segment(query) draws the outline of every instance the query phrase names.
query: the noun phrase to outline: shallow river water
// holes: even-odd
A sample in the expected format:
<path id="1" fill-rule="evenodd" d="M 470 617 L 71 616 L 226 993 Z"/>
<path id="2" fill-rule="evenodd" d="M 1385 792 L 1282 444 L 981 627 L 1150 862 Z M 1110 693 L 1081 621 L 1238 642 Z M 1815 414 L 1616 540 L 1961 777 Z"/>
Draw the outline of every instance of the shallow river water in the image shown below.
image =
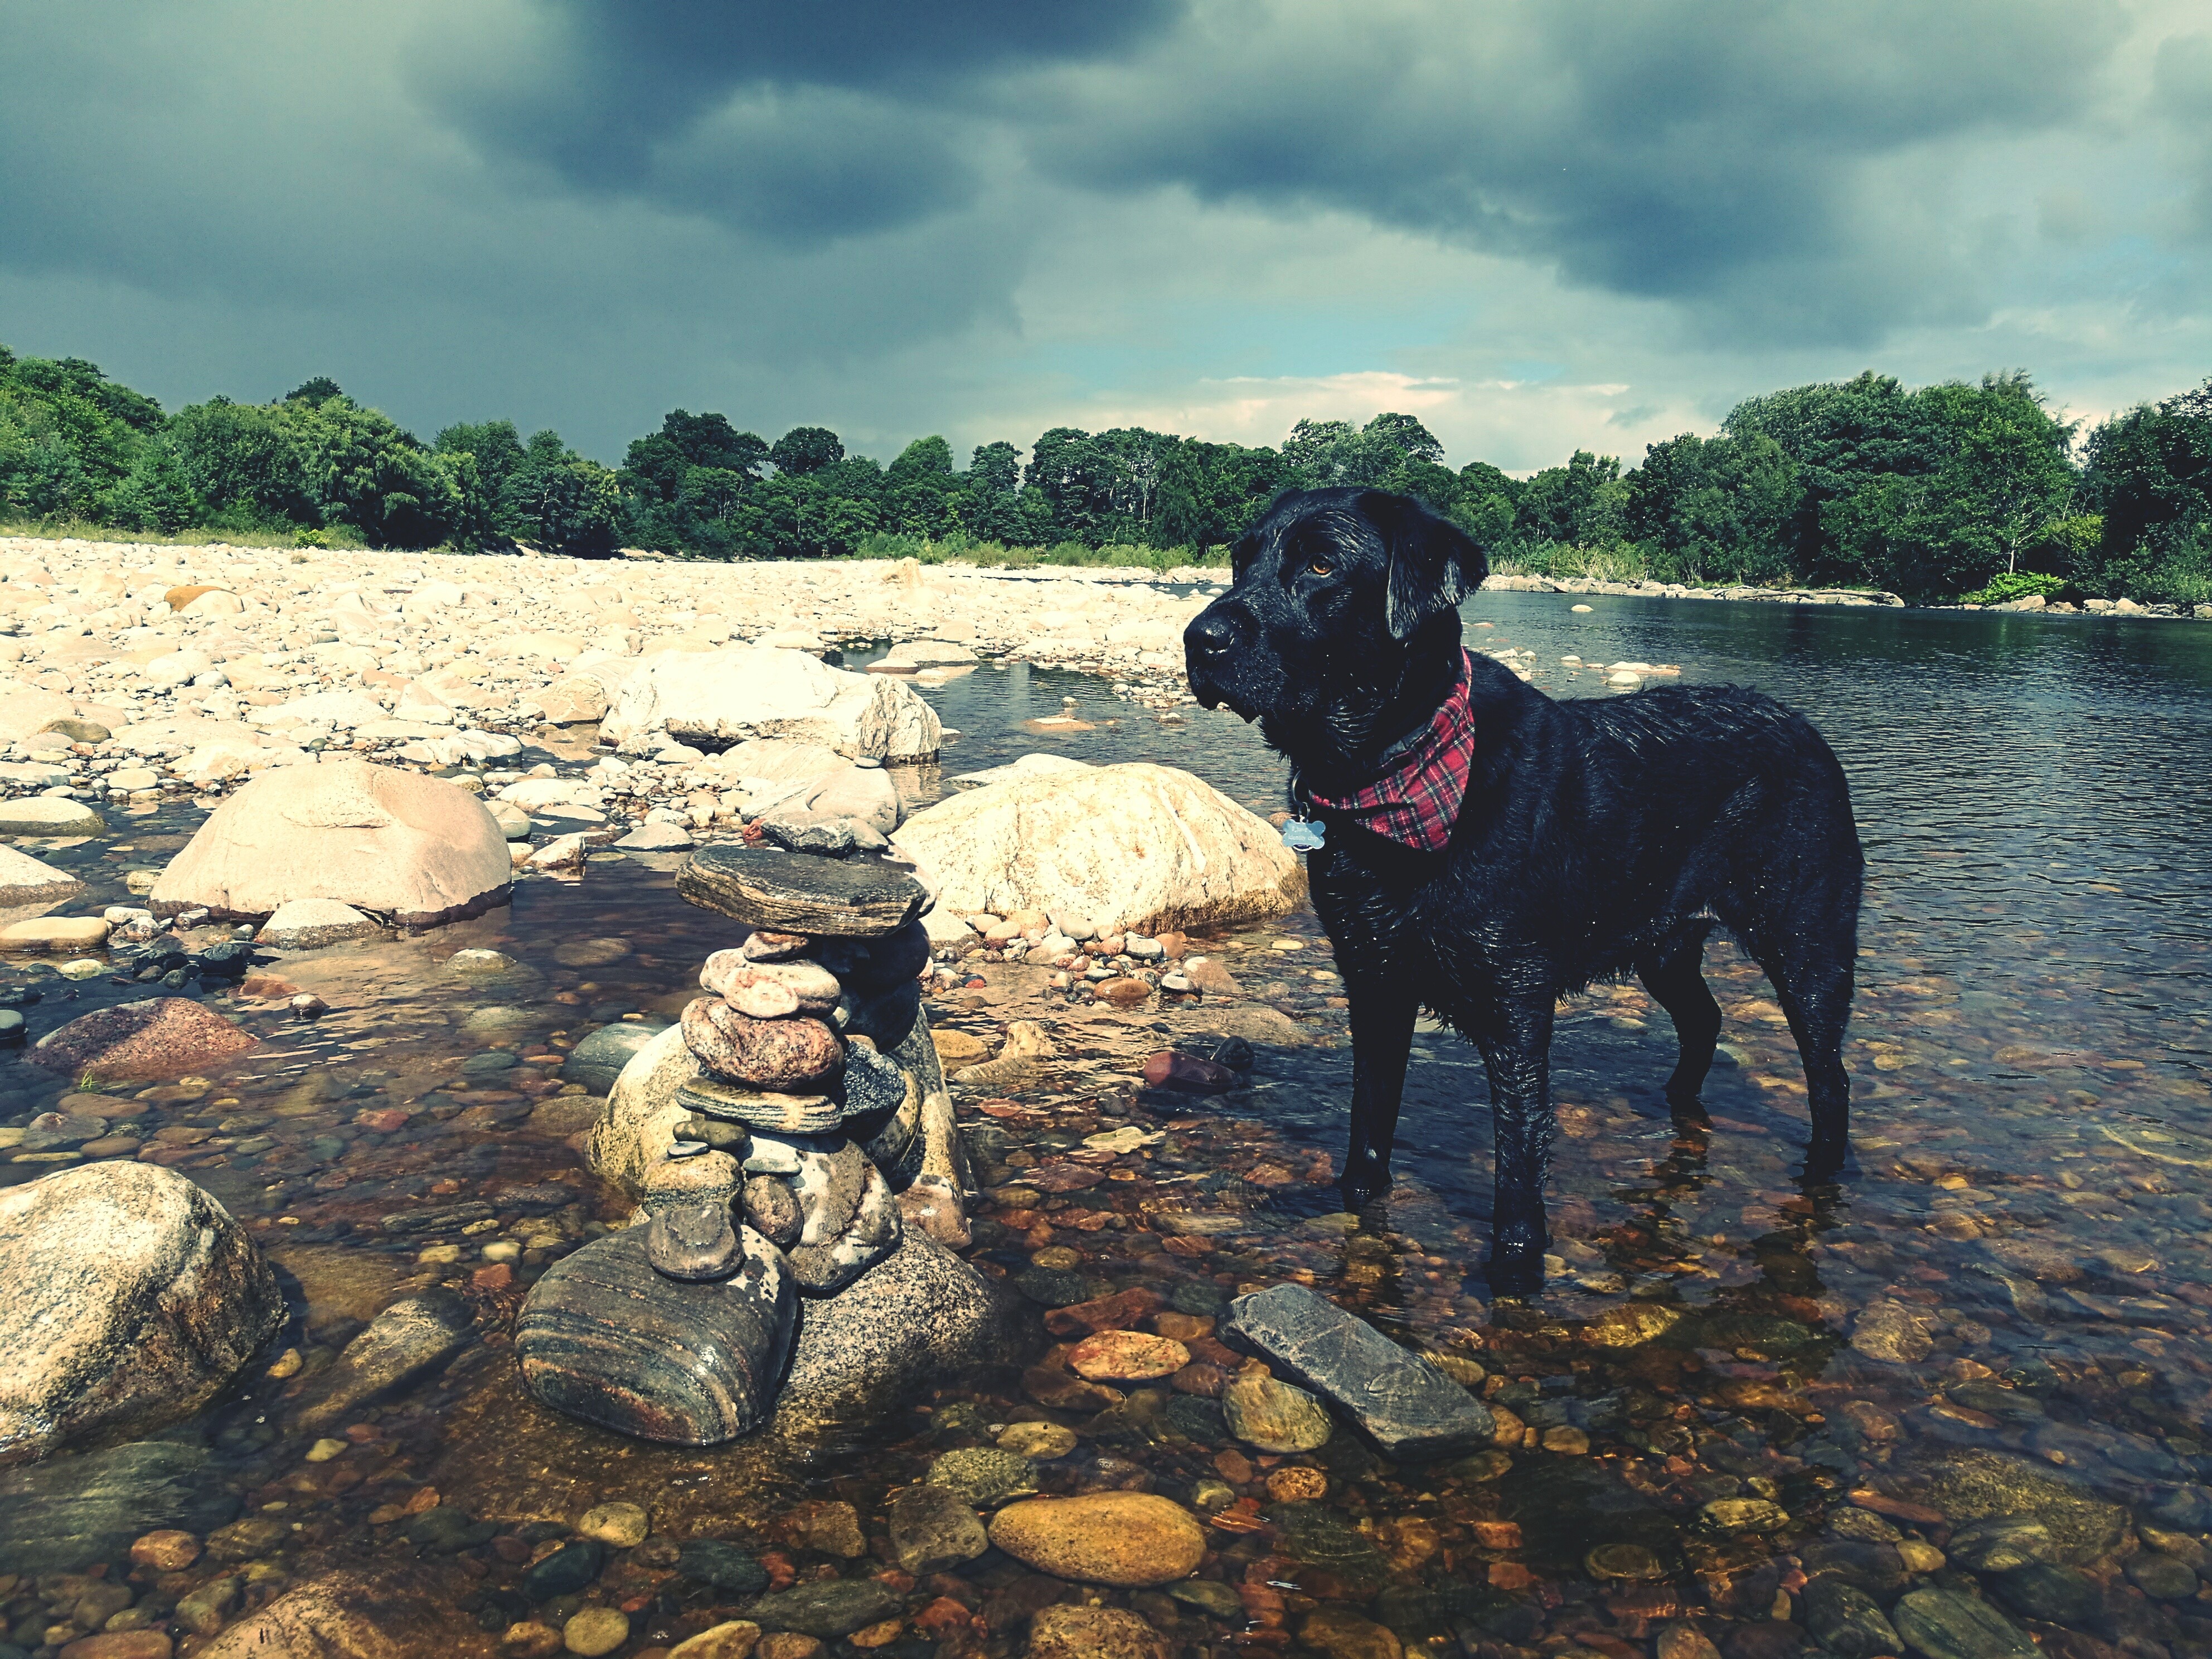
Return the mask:
<path id="1" fill-rule="evenodd" d="M 1809 713 L 1850 773 L 1869 869 L 1853 1024 L 1854 1158 L 1833 1186 L 1798 1183 L 1804 1088 L 1786 1029 L 1757 968 L 1717 939 L 1705 966 L 1728 1021 L 1701 1121 L 1673 1117 L 1660 1097 L 1673 1032 L 1636 987 L 1601 988 L 1563 1008 L 1553 1053 L 1560 1121 L 1549 1282 L 1540 1297 L 1493 1304 L 1481 1279 L 1490 1136 L 1479 1060 L 1448 1031 L 1418 1036 L 1391 1196 L 1356 1218 L 1331 1202 L 1352 1059 L 1326 944 L 1310 910 L 1212 940 L 1264 1034 L 1249 1087 L 1218 1099 L 1158 1102 L 1135 1086 L 1144 1055 L 1224 1010 L 1086 1013 L 1047 994 L 1041 971 L 991 963 L 929 1004 L 933 1024 L 993 1039 L 1009 1019 L 1043 1020 L 1063 1051 L 1020 1091 L 957 1091 L 987 1181 L 971 1258 L 1020 1285 L 1036 1312 L 1032 1349 L 829 1441 L 684 1452 L 633 1444 L 550 1415 L 519 1389 L 506 1329 L 543 1266 L 624 1216 L 574 1150 L 597 1097 L 562 1090 L 561 1056 L 598 1023 L 672 1018 L 732 926 L 676 898 L 670 858 L 597 860 L 579 883 L 526 882 L 507 909 L 426 935 L 293 957 L 271 969 L 333 1005 L 313 1025 L 232 1010 L 265 1041 L 229 1069 L 112 1095 L 108 1155 L 153 1156 L 188 1173 L 247 1222 L 284 1274 L 295 1320 L 233 1391 L 161 1437 L 185 1461 L 158 1502 L 210 1548 L 187 1569 L 135 1566 L 113 1540 L 53 1546 L 55 1504 L 132 1478 L 104 1451 L 0 1474 L 0 1599 L 15 1649 L 49 1648 L 103 1620 L 208 1636 L 330 1566 L 404 1571 L 441 1616 L 404 1650 L 527 1653 L 587 1607 L 621 1611 L 635 1655 L 744 1614 L 750 1598 L 685 1575 L 678 1547 L 715 1538 L 757 1559 L 775 1584 L 880 1575 L 900 1603 L 857 1638 L 902 1655 L 1020 1652 L 1030 1613 L 1055 1601 L 1100 1600 L 1140 1613 L 1170 1650 L 1447 1653 L 1778 1659 L 1804 1648 L 1976 1659 L 2015 1651 L 2212 1655 L 2212 631 L 2194 624 L 1599 599 L 1578 617 L 1564 595 L 1483 594 L 1466 606 L 1471 644 L 1515 651 L 1553 696 L 1612 695 L 1561 656 L 1680 665 L 1684 681 L 1753 684 Z M 1156 1387 L 1086 1397 L 1042 1325 L 1048 1306 L 1140 1286 L 1188 1332 L 1243 1289 L 1308 1283 L 1451 1369 L 1521 1431 L 1453 1465 L 1389 1465 L 1341 1425 L 1319 1452 L 1276 1459 L 1238 1445 L 1210 1400 Z M 1152 1490 L 1211 1516 L 1197 1578 L 1162 1590 L 1100 1591 L 1034 1573 L 995 1552 L 917 1583 L 886 1559 L 887 1495 L 1020 1420 L 1065 1425 L 1075 1446 L 1029 1472 L 1039 1491 Z M 1282 765 L 1234 718 L 1193 710 L 1166 722 L 1091 678 L 993 664 L 926 693 L 961 737 L 902 786 L 920 805 L 963 771 L 1037 750 L 1183 765 L 1262 813 L 1279 807 Z M 291 1404 L 379 1309 L 434 1280 L 476 1303 L 480 1339 L 440 1375 L 370 1407 L 319 1447 Z M 124 902 L 124 872 L 166 859 L 201 816 L 181 806 L 44 856 Z M 532 1567 L 603 1503 L 639 1504 L 651 1533 L 556 1593 Z M 62 981 L 15 963 L 0 982 L 37 985 L 32 1036 L 139 988 Z M 20 1126 L 78 1085 L 0 1060 L 0 1126 Z M 443 964 L 467 946 L 496 946 L 523 965 L 497 983 L 464 981 Z M 488 1218 L 394 1233 L 383 1218 L 482 1200 Z M 1081 1139 L 1132 1123 L 1151 1144 L 1109 1156 Z M 1024 723 L 1068 708 L 1085 726 L 1039 736 Z M 54 1168 L 2 1152 L 0 1184 Z"/>

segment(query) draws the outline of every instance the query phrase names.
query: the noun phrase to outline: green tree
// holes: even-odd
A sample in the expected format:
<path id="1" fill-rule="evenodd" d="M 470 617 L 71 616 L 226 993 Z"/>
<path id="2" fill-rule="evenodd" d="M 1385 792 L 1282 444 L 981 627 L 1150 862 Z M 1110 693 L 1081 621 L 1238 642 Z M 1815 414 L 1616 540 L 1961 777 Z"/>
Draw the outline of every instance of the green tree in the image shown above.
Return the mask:
<path id="1" fill-rule="evenodd" d="M 821 427 L 803 426 L 792 428 L 775 441 L 768 458 L 781 475 L 801 477 L 844 459 L 846 453 L 842 441 L 834 432 Z"/>
<path id="2" fill-rule="evenodd" d="M 186 484 L 201 506 L 202 521 L 217 528 L 237 530 L 275 529 L 320 524 L 295 426 L 274 407 L 237 404 L 218 395 L 205 404 L 185 406 L 171 421 L 167 433 Z"/>
<path id="3" fill-rule="evenodd" d="M 1626 491 L 1619 487 L 1620 469 L 1617 458 L 1577 450 L 1566 465 L 1538 471 L 1522 489 L 1516 506 L 1516 531 L 1525 540 L 1575 546 L 1605 545 L 1619 537 L 1622 527 L 1619 521 L 1626 506 Z"/>
<path id="4" fill-rule="evenodd" d="M 1019 544 L 1025 527 L 1020 505 L 1021 464 L 1019 451 L 1011 443 L 1000 440 L 973 449 L 958 499 L 963 527 L 974 539 Z"/>
<path id="5" fill-rule="evenodd" d="M 330 377 L 319 375 L 312 378 L 285 395 L 283 402 L 318 404 L 344 397 L 343 390 L 337 382 Z"/>
<path id="6" fill-rule="evenodd" d="M 524 459 L 507 482 L 504 507 L 518 534 L 544 551 L 575 557 L 599 558 L 612 555 L 621 522 L 621 492 L 614 472 L 568 449 L 556 433 L 548 429 L 534 433 L 525 447 Z"/>
<path id="7" fill-rule="evenodd" d="M 948 442 L 939 435 L 915 439 L 891 464 L 884 474 L 882 514 L 885 528 L 940 539 L 962 531 L 961 501 L 963 493 Z"/>
<path id="8" fill-rule="evenodd" d="M 2085 445 L 2081 503 L 2101 519 L 2097 546 L 2077 556 L 2074 571 L 2083 585 L 2100 593 L 2149 594 L 2169 599 L 2192 597 L 2206 579 L 2207 546 L 2212 543 L 2212 379 L 2196 390 L 2118 414 L 2093 430 Z"/>
<path id="9" fill-rule="evenodd" d="M 373 547 L 428 547 L 441 544 L 463 520 L 463 484 L 454 457 L 428 449 L 380 411 L 362 408 L 341 395 L 319 402 L 287 403 L 283 416 L 294 428 L 308 497 L 321 524 L 353 526 Z"/>

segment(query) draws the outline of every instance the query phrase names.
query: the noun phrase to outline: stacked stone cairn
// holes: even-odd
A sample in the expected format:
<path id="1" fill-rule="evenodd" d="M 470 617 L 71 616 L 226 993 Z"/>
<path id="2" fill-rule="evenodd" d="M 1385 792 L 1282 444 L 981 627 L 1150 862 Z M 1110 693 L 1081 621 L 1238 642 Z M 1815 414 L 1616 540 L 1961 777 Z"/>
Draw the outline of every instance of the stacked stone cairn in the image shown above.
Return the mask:
<path id="1" fill-rule="evenodd" d="M 947 1242 L 965 1242 L 961 1196 L 969 1182 L 917 984 L 931 953 L 921 916 L 928 896 L 902 867 L 869 857 L 842 860 L 797 852 L 720 847 L 705 849 L 678 873 L 680 893 L 753 929 L 739 946 L 710 955 L 680 1024 L 698 1074 L 679 1086 L 674 1139 L 643 1183 L 642 1221 L 570 1255 L 538 1280 L 518 1323 L 517 1347 L 526 1385 L 553 1407 L 650 1440 L 707 1445 L 750 1431 L 770 1413 L 799 1319 L 811 1316 L 794 1297 L 831 1299 L 901 1246 L 908 1217 Z"/>

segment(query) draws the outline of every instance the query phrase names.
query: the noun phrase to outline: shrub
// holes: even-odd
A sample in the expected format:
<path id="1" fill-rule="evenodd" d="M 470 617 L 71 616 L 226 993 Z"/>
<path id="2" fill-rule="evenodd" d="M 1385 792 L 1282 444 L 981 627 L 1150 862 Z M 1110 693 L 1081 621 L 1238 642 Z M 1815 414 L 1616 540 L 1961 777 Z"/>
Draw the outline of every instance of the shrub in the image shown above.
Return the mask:
<path id="1" fill-rule="evenodd" d="M 2006 603 L 2030 597 L 2057 599 L 2068 589 L 2068 582 L 2057 576 L 2039 572 L 2019 571 L 1999 574 L 1991 577 L 1983 588 L 1961 596 L 1960 604 L 1985 606 Z"/>

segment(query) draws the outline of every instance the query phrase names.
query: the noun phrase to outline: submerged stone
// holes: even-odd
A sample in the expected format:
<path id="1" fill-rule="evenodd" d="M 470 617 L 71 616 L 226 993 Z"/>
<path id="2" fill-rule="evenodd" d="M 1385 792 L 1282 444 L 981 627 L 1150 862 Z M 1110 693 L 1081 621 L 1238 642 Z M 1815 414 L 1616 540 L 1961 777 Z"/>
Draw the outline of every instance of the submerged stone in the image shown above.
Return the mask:
<path id="1" fill-rule="evenodd" d="M 1126 1588 L 1152 1587 L 1186 1577 L 1197 1567 L 1206 1550 L 1205 1534 L 1189 1512 L 1165 1498 L 1140 1492 L 1105 1492 L 1071 1498 L 1042 1498 L 1015 1502 L 999 1511 L 988 1528 L 990 1541 L 1006 1553 L 1036 1571 L 1059 1577 Z"/>
<path id="2" fill-rule="evenodd" d="M 474 1313 L 465 1300 L 451 1290 L 438 1288 L 404 1299 L 381 1312 L 347 1347 L 330 1370 L 319 1397 L 299 1416 L 301 1426 L 314 1431 L 335 1424 L 358 1406 L 451 1358 L 473 1339 Z"/>
<path id="3" fill-rule="evenodd" d="M 1949 1590 L 1929 1589 L 1911 1592 L 1900 1598 L 1894 1611 L 1894 1626 L 1912 1650 L 1928 1659 L 2037 1659 L 2040 1652 L 2028 1637 L 1992 1607 L 1972 1596 Z"/>
<path id="4" fill-rule="evenodd" d="M 908 1486 L 895 1496 L 888 1508 L 887 1521 L 893 1558 L 902 1569 L 918 1577 L 949 1570 L 981 1555 L 988 1547 L 988 1534 L 971 1503 L 948 1483 Z"/>
<path id="5" fill-rule="evenodd" d="M 1015 1492 L 1036 1487 L 1035 1467 L 1025 1455 L 994 1448 L 969 1448 L 944 1453 L 933 1462 L 927 1478 L 929 1486 L 947 1489 L 969 1505 L 984 1506 Z"/>
<path id="6" fill-rule="evenodd" d="M 762 1597 L 748 1615 L 767 1631 L 794 1631 L 827 1641 L 843 1637 L 891 1617 L 900 1610 L 900 1599 L 890 1589 L 872 1578 L 817 1581 Z"/>
<path id="7" fill-rule="evenodd" d="M 681 1546 L 676 1570 L 683 1578 L 708 1585 L 738 1598 L 757 1594 L 768 1589 L 770 1577 L 753 1555 L 731 1544 L 717 1540 L 692 1540 Z"/>
<path id="8" fill-rule="evenodd" d="M 1285 1285 L 1237 1299 L 1223 1334 L 1233 1343 L 1250 1348 L 1343 1411 L 1374 1439 L 1386 1455 L 1399 1459 L 1446 1456 L 1468 1452 L 1490 1443 L 1495 1425 L 1489 1408 L 1434 1367 L 1303 1285 Z"/>
<path id="9" fill-rule="evenodd" d="M 1895 1655 L 1900 1650 L 1898 1634 L 1871 1595 L 1859 1587 L 1832 1578 L 1822 1578 L 1808 1585 L 1805 1593 L 1806 1626 L 1823 1646 L 1843 1659 L 1871 1659 L 1877 1655 Z"/>
<path id="10" fill-rule="evenodd" d="M 1327 1442 L 1333 1428 L 1326 1411 L 1305 1391 L 1256 1372 L 1237 1376 L 1223 1389 L 1221 1403 L 1231 1433 L 1261 1451 L 1281 1454 L 1313 1450 Z"/>
<path id="11" fill-rule="evenodd" d="M 1930 1504 L 1955 1525 L 1995 1517 L 2030 1518 L 2045 1526 L 2057 1548 L 2058 1560 L 2084 1565 L 2118 1547 L 2127 1519 L 2120 1505 L 2099 1498 L 2081 1482 L 2051 1467 L 2038 1465 L 2017 1455 L 1986 1449 L 1972 1448 L 1946 1451 L 1912 1467 L 1908 1484 L 1895 1488 L 1897 1494 Z"/>

